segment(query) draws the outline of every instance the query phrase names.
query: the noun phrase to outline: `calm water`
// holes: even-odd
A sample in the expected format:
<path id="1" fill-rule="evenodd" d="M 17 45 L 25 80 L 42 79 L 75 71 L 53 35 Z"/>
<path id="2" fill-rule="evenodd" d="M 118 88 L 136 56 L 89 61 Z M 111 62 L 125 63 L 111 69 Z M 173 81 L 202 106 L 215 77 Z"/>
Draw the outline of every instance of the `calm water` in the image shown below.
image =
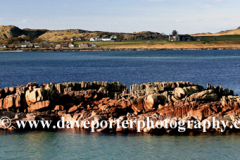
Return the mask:
<path id="1" fill-rule="evenodd" d="M 46 52 L 4 53 L 0 53 L 0 88 L 11 86 L 25 85 L 31 81 L 35 81 L 41 84 L 43 83 L 52 82 L 59 83 L 57 82 L 88 81 L 119 81 L 126 84 L 128 86 L 135 83 L 142 83 L 160 81 L 189 81 L 206 86 L 206 82 L 215 85 L 220 85 L 234 89 L 239 95 L 240 91 L 239 78 L 240 80 L 240 51 L 224 50 L 226 51 L 138 51 L 93 52 Z"/>
<path id="2" fill-rule="evenodd" d="M 50 82 L 93 81 L 119 81 L 128 85 L 136 83 L 142 83 L 158 81 L 189 81 L 206 86 L 206 82 L 215 85 L 220 85 L 233 89 L 235 93 L 240 94 L 240 51 L 226 50 L 222 51 L 146 51 L 92 52 L 44 52 L 8 53 L 0 53 L 0 88 L 11 86 L 26 85 L 29 81 L 34 81 L 40 84 Z M 105 159 L 192 159 L 240 159 L 240 139 L 239 135 L 191 136 L 165 136 L 131 135 L 97 134 L 80 133 L 75 130 L 67 130 L 69 131 L 54 132 L 0 133 L 0 159 Z"/>
<path id="3" fill-rule="evenodd" d="M 39 132 L 41 131 L 18 133 L 19 134 L 13 133 L 0 135 L 0 159 L 21 159 L 25 160 L 40 159 L 55 159 L 109 159 L 107 160 L 118 159 L 122 160 L 127 159 L 135 160 L 138 159 L 167 159 L 165 160 L 174 159 L 225 159 L 239 159 L 240 153 L 239 154 L 240 142 L 239 144 L 240 135 L 230 134 L 232 135 L 198 136 L 157 136 L 146 134 L 139 135 L 133 134 L 129 135 L 94 133 L 83 133 L 76 130 L 66 130 L 62 132 Z"/>

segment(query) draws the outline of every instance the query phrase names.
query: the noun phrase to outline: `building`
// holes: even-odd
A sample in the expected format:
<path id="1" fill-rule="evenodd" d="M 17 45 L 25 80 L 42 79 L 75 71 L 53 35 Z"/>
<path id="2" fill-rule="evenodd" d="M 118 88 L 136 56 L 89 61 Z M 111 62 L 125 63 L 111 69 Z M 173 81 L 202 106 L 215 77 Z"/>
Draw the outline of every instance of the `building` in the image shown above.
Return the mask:
<path id="1" fill-rule="evenodd" d="M 66 43 L 62 43 L 61 46 L 64 47 L 68 47 L 70 46 Z"/>
<path id="2" fill-rule="evenodd" d="M 113 41 L 117 40 L 117 36 L 111 35 L 113 36 L 109 36 L 100 38 L 90 38 L 90 41 Z"/>
<path id="3" fill-rule="evenodd" d="M 80 43 L 78 47 L 81 48 L 87 48 L 88 47 L 87 43 L 82 43 L 81 45 Z"/>
<path id="4" fill-rule="evenodd" d="M 173 30 L 172 33 L 172 35 L 169 35 L 169 41 L 180 41 L 180 38 L 177 31 L 175 30 Z"/>
<path id="5" fill-rule="evenodd" d="M 69 44 L 69 48 L 74 48 L 75 47 L 74 44 L 70 43 Z"/>
<path id="6" fill-rule="evenodd" d="M 15 48 L 22 48 L 21 45 L 22 44 L 17 44 L 16 43 Z"/>
<path id="7" fill-rule="evenodd" d="M 6 45 L 0 45 L 0 48 L 6 48 Z"/>
<path id="8" fill-rule="evenodd" d="M 34 44 L 34 48 L 40 48 L 41 46 L 36 44 L 35 46 Z"/>
<path id="9" fill-rule="evenodd" d="M 90 38 L 90 41 L 98 41 L 98 38 Z"/>
<path id="10" fill-rule="evenodd" d="M 112 41 L 111 37 L 105 37 L 100 40 L 102 41 Z"/>
<path id="11" fill-rule="evenodd" d="M 60 48 L 61 46 L 61 44 L 56 44 L 56 48 Z"/>
<path id="12" fill-rule="evenodd" d="M 172 35 L 169 35 L 169 39 L 167 40 L 172 41 L 201 41 L 201 38 L 193 37 L 189 35 L 185 34 L 187 35 L 179 35 L 177 31 L 175 30 L 173 30 Z"/>
<path id="13" fill-rule="evenodd" d="M 14 48 L 14 45 L 13 44 L 9 44 L 8 43 L 7 48 Z"/>
<path id="14" fill-rule="evenodd" d="M 96 47 L 98 46 L 94 43 L 90 43 L 92 44 L 88 44 L 88 47 Z"/>

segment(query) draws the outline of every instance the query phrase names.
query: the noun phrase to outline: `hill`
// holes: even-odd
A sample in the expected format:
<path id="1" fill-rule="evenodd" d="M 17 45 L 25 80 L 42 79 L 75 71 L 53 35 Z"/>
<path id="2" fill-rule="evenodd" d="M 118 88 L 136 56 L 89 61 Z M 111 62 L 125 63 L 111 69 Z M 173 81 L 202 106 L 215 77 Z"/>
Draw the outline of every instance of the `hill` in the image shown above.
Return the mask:
<path id="1" fill-rule="evenodd" d="M 209 33 L 211 32 L 204 33 L 200 33 L 192 34 L 192 36 L 217 36 L 232 35 L 240 35 L 240 27 L 237 28 L 237 29 L 222 31 L 221 31 L 217 33 Z"/>
<path id="2" fill-rule="evenodd" d="M 48 31 L 49 30 L 43 29 L 31 29 L 25 28 L 27 29 L 21 29 L 17 27 L 12 25 L 6 26 L 4 26 L 0 25 L 0 40 L 5 40 L 11 38 L 24 38 L 29 37 L 27 38 L 33 39 L 37 38 L 41 35 Z"/>
<path id="3" fill-rule="evenodd" d="M 122 33 L 114 32 L 96 31 L 91 31 L 75 29 L 70 29 L 68 30 L 55 30 L 49 31 L 38 37 L 41 39 L 52 41 L 60 41 L 73 39 L 80 40 L 89 40 L 90 38 L 97 37 L 108 37 L 114 35 L 116 35 L 118 40 L 146 40 L 157 39 L 161 39 L 165 36 L 161 34 L 156 32 L 144 31 L 136 33 Z"/>
<path id="4" fill-rule="evenodd" d="M 117 36 L 118 41 L 119 40 L 144 40 L 163 39 L 167 37 L 165 35 L 156 32 L 144 31 L 136 33 L 137 32 L 129 33 L 108 32 L 102 31 L 92 31 L 77 29 L 58 30 L 36 29 L 28 29 L 30 28 L 21 29 L 15 26 L 11 25 L 7 26 L 0 26 L 0 41 L 5 42 L 3 43 L 8 43 L 9 39 L 10 39 L 12 43 L 12 39 L 20 41 L 23 40 L 29 40 L 31 41 L 37 38 L 38 39 L 50 41 L 61 41 L 74 39 L 77 40 L 89 40 L 90 38 L 97 37 L 106 37 L 114 35 Z"/>

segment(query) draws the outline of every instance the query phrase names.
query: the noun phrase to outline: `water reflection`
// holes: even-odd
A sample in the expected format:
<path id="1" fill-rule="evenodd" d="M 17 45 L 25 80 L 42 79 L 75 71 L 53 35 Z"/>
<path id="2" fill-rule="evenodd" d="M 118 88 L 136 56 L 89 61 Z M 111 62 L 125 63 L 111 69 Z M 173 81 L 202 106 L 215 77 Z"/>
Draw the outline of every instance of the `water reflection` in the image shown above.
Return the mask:
<path id="1" fill-rule="evenodd" d="M 60 130 L 56 132 L 41 131 L 19 132 L 1 132 L 0 141 L 0 158 L 3 159 L 9 158 L 16 159 L 16 158 L 23 159 L 63 159 L 69 157 L 76 159 L 82 158 L 101 159 L 114 159 L 119 158 L 123 159 L 127 158 L 134 159 L 155 159 L 159 158 L 164 159 L 174 158 L 178 159 L 181 158 L 186 159 L 186 157 L 193 159 L 205 159 L 228 158 L 233 158 L 240 155 L 238 149 L 240 146 L 239 133 L 234 133 L 227 135 L 215 135 L 209 134 L 194 136 L 166 136 L 168 135 L 159 136 L 148 134 L 118 134 L 92 133 L 75 129 L 67 129 L 65 130 Z"/>

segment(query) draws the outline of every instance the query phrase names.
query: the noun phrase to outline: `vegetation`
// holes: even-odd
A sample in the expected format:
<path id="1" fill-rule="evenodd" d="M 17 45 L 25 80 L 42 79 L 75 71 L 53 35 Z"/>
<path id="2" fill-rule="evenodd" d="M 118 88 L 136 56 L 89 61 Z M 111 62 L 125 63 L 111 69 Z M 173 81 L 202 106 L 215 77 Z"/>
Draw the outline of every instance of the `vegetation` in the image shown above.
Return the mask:
<path id="1" fill-rule="evenodd" d="M 240 41 L 240 35 L 224 35 L 222 36 L 203 36 L 201 37 L 203 41 L 208 41 L 206 42 L 215 41 Z"/>
<path id="2" fill-rule="evenodd" d="M 166 40 L 133 40 L 131 41 L 117 41 L 109 42 L 105 41 L 107 42 L 100 41 L 92 42 L 97 44 L 96 45 L 100 48 L 110 47 L 115 46 L 119 46 L 117 47 L 124 46 L 131 46 L 146 45 L 146 46 L 151 45 L 162 45 L 168 43 Z M 75 41 L 74 44 L 77 45 L 80 43 L 91 43 L 88 41 Z"/>
<path id="3" fill-rule="evenodd" d="M 78 47 L 78 44 L 82 43 L 96 43 L 97 48 L 109 49 L 124 48 L 193 48 L 216 47 L 238 47 L 240 43 L 240 35 L 216 35 L 210 34 L 208 35 L 204 34 L 192 35 L 197 37 L 201 37 L 202 41 L 188 41 L 168 42 L 168 36 L 160 33 L 147 31 L 128 33 L 107 32 L 101 31 L 90 31 L 77 29 L 61 30 L 50 30 L 52 31 L 37 29 L 20 29 L 14 26 L 0 26 L 0 44 L 19 44 L 24 41 L 27 41 L 33 44 L 37 44 L 44 48 L 54 48 L 56 44 L 71 43 Z M 101 41 L 91 42 L 88 40 L 91 38 L 104 37 L 108 37 L 113 36 L 117 36 L 117 41 L 109 41 L 105 42 Z M 231 33 L 239 30 L 232 30 L 230 31 L 223 31 L 218 33 Z M 173 35 L 177 34 L 177 30 L 173 30 Z M 88 48 L 91 49 L 91 47 Z"/>
<path id="4" fill-rule="evenodd" d="M 11 25 L 9 26 L 0 26 L 0 40 L 7 40 L 9 39 L 10 41 L 12 37 L 13 38 L 21 38 L 27 40 L 32 40 L 39 37 L 41 35 L 48 31 L 44 29 L 21 29 L 15 26 Z M 19 40 L 13 39 L 11 40 L 15 41 L 15 40 L 17 41 Z"/>

